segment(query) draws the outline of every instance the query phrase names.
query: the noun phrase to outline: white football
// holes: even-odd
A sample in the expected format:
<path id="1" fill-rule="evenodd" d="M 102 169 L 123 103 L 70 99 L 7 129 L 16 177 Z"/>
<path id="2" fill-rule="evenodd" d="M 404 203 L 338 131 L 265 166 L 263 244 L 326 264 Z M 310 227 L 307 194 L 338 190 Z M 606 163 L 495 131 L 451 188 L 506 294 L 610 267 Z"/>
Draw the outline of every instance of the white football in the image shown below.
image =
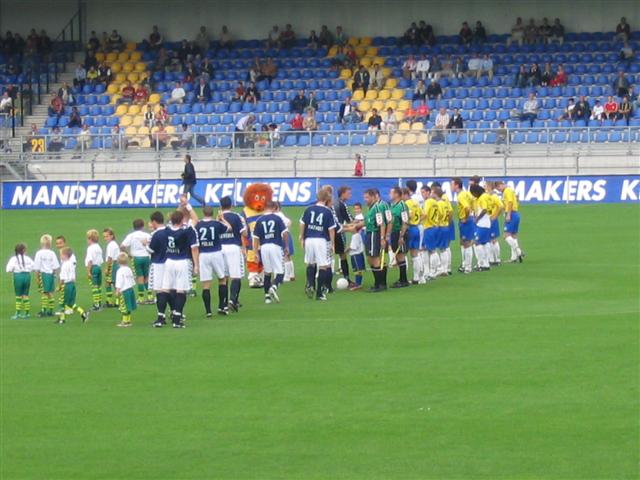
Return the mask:
<path id="1" fill-rule="evenodd" d="M 336 282 L 336 288 L 339 290 L 345 290 L 349 287 L 349 283 L 347 279 L 343 278 L 339 278 Z"/>

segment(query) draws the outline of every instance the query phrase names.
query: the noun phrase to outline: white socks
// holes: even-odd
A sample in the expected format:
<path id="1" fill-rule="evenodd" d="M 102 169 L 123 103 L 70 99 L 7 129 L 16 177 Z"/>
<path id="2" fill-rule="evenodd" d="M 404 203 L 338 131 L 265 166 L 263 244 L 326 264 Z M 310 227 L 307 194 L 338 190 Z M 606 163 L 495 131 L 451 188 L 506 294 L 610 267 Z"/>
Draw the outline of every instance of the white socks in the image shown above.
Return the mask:
<path id="1" fill-rule="evenodd" d="M 521 254 L 521 250 L 520 250 L 517 238 L 515 238 L 511 236 L 507 236 L 506 235 L 505 240 L 509 245 L 511 248 L 511 256 L 510 260 L 513 261 L 517 260 L 518 258 Z"/>
<path id="2" fill-rule="evenodd" d="M 426 280 L 425 279 L 430 277 L 431 275 L 431 268 L 430 259 L 428 251 L 424 250 L 421 250 L 420 253 L 422 260 L 423 269 L 422 272 L 422 280 Z"/>
<path id="3" fill-rule="evenodd" d="M 429 256 L 430 260 L 430 278 L 433 278 L 438 275 L 440 267 L 440 258 L 438 252 L 434 252 Z"/>
<path id="4" fill-rule="evenodd" d="M 465 247 L 467 248 L 463 248 L 463 262 L 462 264 L 465 271 L 470 272 L 472 271 L 473 255 L 473 248 L 471 247 Z"/>
<path id="5" fill-rule="evenodd" d="M 497 242 L 491 243 L 492 256 L 493 260 L 493 261 L 497 263 L 501 263 L 501 249 L 499 241 L 495 241 Z"/>
<path id="6" fill-rule="evenodd" d="M 423 266 L 422 257 L 419 251 L 415 257 L 412 257 L 413 273 L 413 282 L 417 282 L 421 280 L 423 276 Z"/>
<path id="7" fill-rule="evenodd" d="M 451 252 L 449 248 L 448 248 L 440 252 L 439 256 L 440 266 L 438 274 L 447 274 L 451 269 Z"/>
<path id="8" fill-rule="evenodd" d="M 294 263 L 290 260 L 285 262 L 284 267 L 285 267 L 284 282 L 288 282 L 295 278 Z"/>

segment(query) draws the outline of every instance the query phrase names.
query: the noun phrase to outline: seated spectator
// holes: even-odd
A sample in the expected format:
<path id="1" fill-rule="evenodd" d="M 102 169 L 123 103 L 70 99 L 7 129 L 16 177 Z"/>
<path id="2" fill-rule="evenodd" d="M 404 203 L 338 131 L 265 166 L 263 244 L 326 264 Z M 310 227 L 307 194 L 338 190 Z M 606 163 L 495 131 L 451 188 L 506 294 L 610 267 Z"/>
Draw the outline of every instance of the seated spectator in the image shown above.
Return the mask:
<path id="1" fill-rule="evenodd" d="M 447 125 L 447 129 L 463 129 L 463 120 L 461 115 L 459 109 L 455 108 L 453 115 L 450 117 L 449 122 Z"/>
<path id="2" fill-rule="evenodd" d="M 345 32 L 344 31 L 342 26 L 338 25 L 337 27 L 336 25 L 336 32 L 333 39 L 334 39 L 335 44 L 339 46 L 343 46 L 347 44 L 348 40 L 348 38 Z"/>
<path id="3" fill-rule="evenodd" d="M 126 150 L 128 146 L 127 139 L 123 135 L 119 125 L 112 126 L 111 133 L 111 146 L 112 150 Z"/>
<path id="4" fill-rule="evenodd" d="M 333 36 L 326 25 L 322 25 L 319 35 L 319 44 L 322 46 L 329 48 L 333 45 Z"/>
<path id="5" fill-rule="evenodd" d="M 72 110 L 70 116 L 69 121 L 67 126 L 70 128 L 78 128 L 82 127 L 82 120 L 78 110 L 77 107 L 72 107 Z"/>
<path id="6" fill-rule="evenodd" d="M 496 154 L 503 153 L 505 149 L 504 145 L 505 146 L 508 142 L 508 130 L 505 125 L 505 121 L 500 121 L 498 129 L 496 131 L 496 141 L 495 143 L 496 147 L 495 152 Z"/>
<path id="7" fill-rule="evenodd" d="M 626 21 L 626 17 L 622 17 L 619 24 L 616 26 L 616 30 L 615 39 L 620 40 L 618 41 L 624 42 L 628 40 L 630 36 L 631 31 L 630 26 Z"/>
<path id="8" fill-rule="evenodd" d="M 206 56 L 200 67 L 200 72 L 202 76 L 207 82 L 211 80 L 213 78 L 214 74 L 214 68 L 212 64 L 210 63 L 210 59 Z"/>
<path id="9" fill-rule="evenodd" d="M 554 86 L 563 86 L 567 85 L 568 77 L 564 69 L 563 65 L 559 65 L 555 76 L 549 85 Z"/>
<path id="10" fill-rule="evenodd" d="M 443 92 L 442 88 L 438 82 L 434 77 L 428 86 L 426 90 L 426 94 L 429 100 L 438 100 L 442 97 Z"/>
<path id="11" fill-rule="evenodd" d="M 274 148 L 275 147 L 279 146 L 280 142 L 280 130 L 278 125 L 274 123 L 270 123 L 268 126 L 269 130 L 271 144 Z"/>
<path id="12" fill-rule="evenodd" d="M 619 114 L 618 118 L 624 120 L 627 125 L 629 125 L 629 119 L 632 112 L 632 106 L 629 100 L 628 96 L 624 96 L 619 104 L 618 113 Z"/>
<path id="13" fill-rule="evenodd" d="M 562 115 L 558 118 L 558 121 L 565 120 L 572 122 L 574 119 L 575 107 L 576 107 L 574 98 L 569 98 L 568 101 L 567 106 L 564 111 Z"/>
<path id="14" fill-rule="evenodd" d="M 421 103 L 416 110 L 415 122 L 416 121 L 423 122 L 427 122 L 429 118 L 430 111 L 428 105 L 425 103 Z"/>
<path id="15" fill-rule="evenodd" d="M 344 102 L 340 107 L 339 114 L 339 119 L 341 123 L 346 124 L 351 124 L 360 122 L 361 118 L 360 114 L 357 109 L 355 102 L 352 101 L 350 97 L 347 97 Z"/>
<path id="16" fill-rule="evenodd" d="M 552 27 L 549 23 L 548 18 L 544 17 L 542 23 L 538 28 L 538 38 L 540 39 L 541 43 L 548 44 L 550 41 L 552 33 Z"/>
<path id="17" fill-rule="evenodd" d="M 210 38 L 205 26 L 201 26 L 195 40 L 195 43 L 202 52 L 206 52 L 210 47 Z"/>
<path id="18" fill-rule="evenodd" d="M 622 46 L 619 54 L 620 62 L 626 64 L 627 68 L 630 68 L 632 62 L 634 58 L 634 54 L 633 50 L 628 42 L 629 41 L 625 41 Z"/>
<path id="19" fill-rule="evenodd" d="M 98 77 L 97 81 L 101 83 L 108 84 L 112 81 L 112 74 L 111 67 L 106 64 L 106 63 L 103 62 L 99 65 L 98 70 Z"/>
<path id="20" fill-rule="evenodd" d="M 146 104 L 148 100 L 149 96 L 149 92 L 146 82 L 142 82 L 136 89 L 134 95 L 134 102 L 139 105 Z"/>
<path id="21" fill-rule="evenodd" d="M 540 86 L 541 82 L 541 72 L 537 63 L 533 63 L 530 68 L 528 74 L 527 82 L 529 86 L 536 87 Z"/>
<path id="22" fill-rule="evenodd" d="M 231 49 L 233 44 L 232 43 L 232 38 L 230 33 L 226 25 L 223 25 L 222 27 L 220 36 L 219 41 L 220 48 L 222 48 Z"/>
<path id="23" fill-rule="evenodd" d="M 467 73 L 467 68 L 461 57 L 456 57 L 455 63 L 454 63 L 453 67 L 454 77 L 457 78 L 463 78 Z"/>
<path id="24" fill-rule="evenodd" d="M 584 96 L 580 96 L 579 100 L 576 104 L 574 112 L 574 120 L 582 120 L 586 122 L 588 121 L 591 115 L 591 109 L 590 105 Z"/>
<path id="25" fill-rule="evenodd" d="M 5 91 L 0 99 L 0 113 L 6 114 L 11 113 L 11 112 L 13 105 L 13 100 L 9 94 L 9 92 Z"/>
<path id="26" fill-rule="evenodd" d="M 193 83 L 198 76 L 198 71 L 192 62 L 186 62 L 186 63 L 183 70 L 184 76 L 183 82 L 187 83 Z"/>
<path id="27" fill-rule="evenodd" d="M 55 126 L 52 131 L 52 132 L 48 146 L 48 150 L 51 152 L 59 152 L 63 149 L 65 145 L 64 140 L 61 134 L 60 128 L 57 126 Z"/>
<path id="28" fill-rule="evenodd" d="M 156 122 L 156 126 L 158 124 L 167 125 L 169 121 L 169 115 L 167 111 L 166 107 L 164 104 L 160 104 L 159 107 L 158 112 L 156 112 L 155 118 Z"/>
<path id="29" fill-rule="evenodd" d="M 149 47 L 153 50 L 157 50 L 161 48 L 163 42 L 163 38 L 159 31 L 158 27 L 155 24 L 152 28 L 152 32 L 149 36 L 148 43 Z"/>
<path id="30" fill-rule="evenodd" d="M 436 38 L 433 29 L 431 25 L 422 20 L 418 25 L 418 32 L 420 44 L 424 45 L 428 45 L 432 47 L 436 44 Z"/>
<path id="31" fill-rule="evenodd" d="M 445 108 L 441 108 L 436 116 L 434 127 L 434 133 L 433 131 L 432 141 L 436 142 L 440 142 L 444 141 L 443 131 L 447 129 L 450 121 L 450 118 Z"/>
<path id="32" fill-rule="evenodd" d="M 371 111 L 371 114 L 367 122 L 369 131 L 377 132 L 381 130 L 382 117 L 381 117 L 378 112 L 374 107 Z"/>
<path id="33" fill-rule="evenodd" d="M 199 83 L 196 89 L 195 93 L 197 101 L 201 103 L 207 103 L 211 101 L 211 91 L 210 87 L 204 78 L 200 78 Z"/>
<path id="34" fill-rule="evenodd" d="M 169 135 L 164 124 L 157 122 L 156 125 L 152 131 L 153 138 L 155 141 L 153 147 L 157 149 L 158 151 L 163 149 L 167 147 L 169 140 Z"/>
<path id="35" fill-rule="evenodd" d="M 370 83 L 371 87 L 377 90 L 381 90 L 384 86 L 385 80 L 383 72 L 379 64 L 375 63 L 371 72 L 370 73 Z"/>
<path id="36" fill-rule="evenodd" d="M 305 110 L 310 108 L 314 110 L 314 112 L 318 110 L 318 103 L 316 99 L 315 94 L 314 92 L 309 92 L 305 106 Z"/>
<path id="37" fill-rule="evenodd" d="M 515 76 L 514 83 L 513 87 L 521 88 L 525 88 L 528 82 L 529 71 L 524 64 L 521 64 Z"/>
<path id="38" fill-rule="evenodd" d="M 295 113 L 291 121 L 290 122 L 291 130 L 298 131 L 299 131 L 303 130 L 304 122 L 304 118 L 301 113 Z"/>
<path id="39" fill-rule="evenodd" d="M 271 84 L 272 80 L 276 77 L 277 73 L 277 66 L 270 56 L 265 63 L 262 68 L 262 74 L 269 84 Z"/>
<path id="40" fill-rule="evenodd" d="M 302 114 L 308 103 L 306 96 L 305 98 L 304 90 L 299 90 L 296 96 L 291 100 L 290 105 L 290 112 Z"/>
<path id="41" fill-rule="evenodd" d="M 234 91 L 234 96 L 232 97 L 232 101 L 241 101 L 244 99 L 245 93 L 245 89 L 244 85 L 242 81 L 238 81 L 238 83 Z"/>
<path id="42" fill-rule="evenodd" d="M 555 75 L 549 62 L 546 62 L 544 68 L 544 69 L 541 75 L 541 86 L 549 86 Z"/>
<path id="43" fill-rule="evenodd" d="M 117 104 L 128 103 L 130 104 L 134 102 L 135 90 L 130 81 L 126 81 L 123 86 L 120 93 L 121 97 L 117 100 Z"/>
<path id="44" fill-rule="evenodd" d="M 183 148 L 188 150 L 192 148 L 193 144 L 193 132 L 186 123 L 181 124 L 181 129 L 179 133 L 179 139 L 171 141 L 171 146 L 173 150 L 178 150 L 179 148 Z"/>
<path id="45" fill-rule="evenodd" d="M 427 78 L 430 68 L 430 62 L 426 55 L 422 55 L 421 59 L 416 63 L 415 70 L 415 77 L 423 80 Z"/>
<path id="46" fill-rule="evenodd" d="M 76 149 L 83 151 L 89 150 L 91 146 L 91 137 L 90 133 L 89 126 L 85 124 L 82 128 L 77 138 L 77 144 Z"/>
<path id="47" fill-rule="evenodd" d="M 121 51 L 124 45 L 122 38 L 117 31 L 114 29 L 108 39 L 107 45 L 109 51 Z"/>
<path id="48" fill-rule="evenodd" d="M 280 37 L 280 44 L 282 48 L 290 49 L 295 46 L 296 38 L 295 32 L 293 30 L 291 24 L 286 24 L 285 29 L 281 32 Z"/>
<path id="49" fill-rule="evenodd" d="M 75 70 L 73 83 L 76 88 L 82 89 L 85 84 L 87 76 L 87 72 L 82 64 L 78 64 Z"/>
<path id="50" fill-rule="evenodd" d="M 86 77 L 87 82 L 89 82 L 89 84 L 94 85 L 98 83 L 99 77 L 99 73 L 97 69 L 93 66 L 91 66 L 87 72 Z"/>
<path id="51" fill-rule="evenodd" d="M 603 120 L 604 114 L 604 108 L 599 100 L 595 100 L 594 106 L 591 112 L 590 120 L 593 121 L 599 121 Z"/>
<path id="52" fill-rule="evenodd" d="M 268 34 L 266 42 L 266 48 L 280 48 L 280 31 L 278 25 L 274 25 Z"/>
<path id="53" fill-rule="evenodd" d="M 528 97 L 527 101 L 524 102 L 523 109 L 520 119 L 522 121 L 529 121 L 531 127 L 533 127 L 533 122 L 537 119 L 539 104 L 534 93 L 530 93 Z"/>
<path id="54" fill-rule="evenodd" d="M 269 126 L 263 123 L 260 128 L 260 132 L 256 136 L 255 147 L 262 149 L 268 148 L 270 144 L 270 137 L 271 137 L 270 133 Z"/>
<path id="55" fill-rule="evenodd" d="M 565 30 L 559 19 L 560 18 L 556 18 L 552 27 L 551 32 L 551 36 L 549 40 L 549 43 L 557 42 L 560 46 L 564 41 L 564 36 Z"/>
<path id="56" fill-rule="evenodd" d="M 416 23 L 412 22 L 408 29 L 405 32 L 404 36 L 402 37 L 402 41 L 404 44 L 416 46 L 420 45 L 421 41 L 419 35 L 419 31 Z"/>
<path id="57" fill-rule="evenodd" d="M 63 82 L 61 86 L 58 91 L 58 95 L 62 100 L 65 105 L 71 105 L 75 104 L 75 100 L 72 91 L 67 82 Z"/>
<path id="58" fill-rule="evenodd" d="M 618 115 L 618 104 L 611 95 L 609 96 L 604 106 L 604 118 L 611 120 L 615 120 Z"/>
<path id="59" fill-rule="evenodd" d="M 414 90 L 412 98 L 413 101 L 420 100 L 425 100 L 427 93 L 427 88 L 425 85 L 423 80 L 419 80 Z"/>
<path id="60" fill-rule="evenodd" d="M 349 44 L 345 47 L 345 67 L 352 69 L 358 64 L 358 58 L 357 54 L 353 45 Z"/>
<path id="61" fill-rule="evenodd" d="M 472 39 L 473 43 L 478 44 L 482 44 L 486 42 L 486 32 L 485 28 L 481 22 L 482 21 L 477 21 L 473 32 L 473 37 Z"/>
<path id="62" fill-rule="evenodd" d="M 451 55 L 448 55 L 442 63 L 441 69 L 434 76 L 435 79 L 438 79 L 444 76 L 449 76 L 454 77 L 455 75 L 453 68 L 454 68 L 454 61 Z"/>
<path id="63" fill-rule="evenodd" d="M 98 50 L 100 46 L 100 42 L 95 31 L 91 31 L 89 39 L 87 42 L 86 47 L 87 51 L 92 51 L 94 52 Z"/>
<path id="64" fill-rule="evenodd" d="M 459 41 L 461 45 L 465 46 L 469 46 L 473 39 L 473 32 L 466 21 L 462 23 L 462 27 L 459 33 Z"/>
<path id="65" fill-rule="evenodd" d="M 244 99 L 243 97 L 244 102 L 247 102 L 255 104 L 260 100 L 260 94 L 256 86 L 255 82 L 250 82 L 249 86 L 248 87 L 245 92 Z"/>
<path id="66" fill-rule="evenodd" d="M 151 104 L 146 105 L 146 110 L 144 114 L 144 126 L 145 126 L 151 129 L 156 123 L 156 116 L 153 110 L 153 108 Z"/>
<path id="67" fill-rule="evenodd" d="M 478 73 L 478 80 L 482 74 L 487 74 L 489 80 L 493 79 L 494 72 L 493 67 L 493 61 L 489 54 L 486 54 L 483 56 L 481 69 Z"/>
<path id="68" fill-rule="evenodd" d="M 48 116 L 53 117 L 55 116 L 59 119 L 64 113 L 64 104 L 62 100 L 59 96 L 55 95 L 51 99 L 48 109 Z"/>
<path id="69" fill-rule="evenodd" d="M 310 108 L 306 108 L 305 115 L 303 121 L 303 129 L 309 132 L 317 130 L 317 122 L 316 122 L 314 110 Z"/>
<path id="70" fill-rule="evenodd" d="M 381 128 L 385 133 L 390 134 L 394 133 L 398 128 L 398 121 L 397 117 L 395 113 L 390 106 L 386 111 L 386 112 L 382 117 Z"/>
<path id="71" fill-rule="evenodd" d="M 417 63 L 413 55 L 409 55 L 405 61 L 402 66 L 402 74 L 405 79 L 414 79 L 416 74 Z"/>
<path id="72" fill-rule="evenodd" d="M 429 78 L 439 78 L 442 67 L 440 62 L 437 56 L 433 55 L 430 62 L 429 74 Z"/>
<path id="73" fill-rule="evenodd" d="M 522 18 L 518 17 L 516 21 L 516 24 L 512 27 L 510 36 L 507 40 L 507 46 L 509 46 L 515 42 L 522 46 L 524 40 L 524 36 L 525 28 L 523 23 Z"/>
<path id="74" fill-rule="evenodd" d="M 238 148 L 246 148 L 251 145 L 248 141 L 248 137 L 255 129 L 256 116 L 252 113 L 249 113 L 239 119 L 235 126 L 235 146 Z"/>
<path id="75" fill-rule="evenodd" d="M 173 103 L 182 104 L 186 96 L 186 93 L 181 83 L 182 82 L 177 81 L 175 85 L 174 89 L 172 90 L 171 95 L 167 102 L 171 104 Z"/>
<path id="76" fill-rule="evenodd" d="M 317 49 L 319 45 L 319 38 L 315 30 L 311 30 L 309 36 L 307 40 L 307 47 L 313 49 Z"/>
<path id="77" fill-rule="evenodd" d="M 366 95 L 370 82 L 370 76 L 369 72 L 365 69 L 363 65 L 360 65 L 353 78 L 352 89 L 355 93 L 356 90 L 362 89 L 365 95 Z"/>
<path id="78" fill-rule="evenodd" d="M 467 75 L 471 77 L 471 76 L 475 76 L 476 78 L 480 78 L 481 74 L 480 74 L 482 67 L 482 62 L 483 60 L 480 54 L 473 54 L 469 59 L 467 63 Z"/>
<path id="79" fill-rule="evenodd" d="M 525 28 L 524 36 L 525 38 L 525 43 L 530 44 L 534 44 L 538 42 L 538 29 L 535 24 L 535 19 L 531 18 L 528 25 Z"/>

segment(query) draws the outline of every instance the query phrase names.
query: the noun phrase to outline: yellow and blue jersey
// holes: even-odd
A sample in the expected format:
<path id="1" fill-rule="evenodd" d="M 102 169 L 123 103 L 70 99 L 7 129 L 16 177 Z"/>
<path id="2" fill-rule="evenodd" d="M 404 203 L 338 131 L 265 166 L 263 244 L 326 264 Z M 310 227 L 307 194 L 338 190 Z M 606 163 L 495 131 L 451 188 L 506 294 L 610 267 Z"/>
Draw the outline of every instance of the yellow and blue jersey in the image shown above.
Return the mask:
<path id="1" fill-rule="evenodd" d="M 512 187 L 507 187 L 503 190 L 502 194 L 504 206 L 505 213 L 512 212 L 519 212 L 519 202 L 516 194 Z"/>
<path id="2" fill-rule="evenodd" d="M 438 207 L 438 203 L 434 198 L 430 198 L 424 201 L 422 224 L 425 229 L 432 228 L 438 226 L 440 215 L 440 211 Z"/>

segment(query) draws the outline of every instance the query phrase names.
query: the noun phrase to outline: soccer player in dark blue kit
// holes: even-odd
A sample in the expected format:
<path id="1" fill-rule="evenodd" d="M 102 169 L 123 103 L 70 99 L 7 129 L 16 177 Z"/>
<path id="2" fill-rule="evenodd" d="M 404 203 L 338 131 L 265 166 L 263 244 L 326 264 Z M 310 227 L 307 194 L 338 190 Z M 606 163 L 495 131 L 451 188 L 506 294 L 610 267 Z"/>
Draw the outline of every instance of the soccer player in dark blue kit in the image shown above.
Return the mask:
<path id="1" fill-rule="evenodd" d="M 336 229 L 336 225 L 333 213 L 327 206 L 331 200 L 331 193 L 325 189 L 321 189 L 317 195 L 317 203 L 307 208 L 300 221 L 300 240 L 305 253 L 305 263 L 307 267 L 307 277 L 305 291 L 309 298 L 313 298 L 314 291 L 316 299 L 324 301 L 332 280 L 332 272 L 331 268 Z M 316 272 L 317 271 L 317 286 L 314 290 Z"/>
<path id="2" fill-rule="evenodd" d="M 164 266 L 166 259 L 167 237 L 168 230 L 165 226 L 163 213 L 158 211 L 151 213 L 149 226 L 152 231 L 151 239 L 147 248 L 151 253 L 149 276 L 149 290 L 154 292 L 156 296 L 157 318 L 153 325 L 154 327 L 159 328 L 166 324 L 165 317 L 165 311 L 168 303 L 172 309 L 172 303 L 170 295 L 168 291 L 162 289 L 162 285 L 164 273 Z"/>
<path id="3" fill-rule="evenodd" d="M 213 218 L 213 208 L 206 205 L 203 209 L 204 218 L 198 221 L 194 228 L 198 236 L 199 248 L 199 262 L 200 280 L 202 287 L 202 297 L 207 318 L 211 318 L 211 284 L 214 274 L 218 280 L 218 293 L 219 297 L 218 310 L 218 315 L 228 315 L 228 292 L 226 278 L 226 271 L 222 249 L 222 235 L 232 230 L 231 226 L 219 212 L 217 219 Z"/>
<path id="4" fill-rule="evenodd" d="M 241 286 L 241 282 L 244 275 L 244 257 L 245 249 L 243 246 L 243 238 L 248 237 L 248 229 L 244 218 L 239 214 L 231 210 L 232 205 L 232 201 L 231 197 L 227 196 L 220 199 L 220 207 L 223 217 L 231 226 L 231 230 L 222 234 L 222 251 L 225 264 L 226 273 L 228 278 L 227 284 L 229 288 L 229 299 L 228 306 L 231 311 L 237 312 L 240 306 L 239 297 Z"/>
<path id="5" fill-rule="evenodd" d="M 284 257 L 288 252 L 288 231 L 281 217 L 273 212 L 276 206 L 274 202 L 268 202 L 264 213 L 256 221 L 253 233 L 253 248 L 258 254 L 264 268 L 264 281 L 265 303 L 279 302 L 278 288 L 284 279 Z M 272 285 L 272 275 L 275 274 L 275 278 Z"/>

